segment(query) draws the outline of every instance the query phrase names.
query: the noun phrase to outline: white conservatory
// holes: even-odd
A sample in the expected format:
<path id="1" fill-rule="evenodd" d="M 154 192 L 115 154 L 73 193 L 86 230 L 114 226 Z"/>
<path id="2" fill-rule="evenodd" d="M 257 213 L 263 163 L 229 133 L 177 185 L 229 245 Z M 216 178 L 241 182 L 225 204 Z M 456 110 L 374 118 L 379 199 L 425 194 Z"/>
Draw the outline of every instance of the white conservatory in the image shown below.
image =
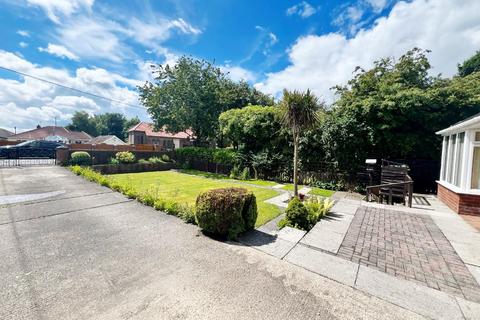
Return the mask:
<path id="1" fill-rule="evenodd" d="M 443 136 L 441 167 L 440 176 L 438 182 L 438 198 L 459 214 L 480 215 L 480 113 L 465 120 L 464 120 L 436 133 Z"/>

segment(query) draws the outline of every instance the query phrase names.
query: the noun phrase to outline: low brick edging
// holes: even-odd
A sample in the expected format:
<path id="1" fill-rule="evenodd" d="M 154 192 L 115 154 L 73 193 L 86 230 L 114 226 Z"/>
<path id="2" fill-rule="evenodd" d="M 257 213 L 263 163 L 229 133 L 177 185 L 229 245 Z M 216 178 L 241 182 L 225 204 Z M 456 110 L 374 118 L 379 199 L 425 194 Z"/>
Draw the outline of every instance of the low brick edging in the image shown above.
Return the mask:
<path id="1" fill-rule="evenodd" d="M 480 216 L 480 195 L 464 194 L 455 192 L 438 183 L 437 186 L 438 190 L 437 195 L 438 199 L 448 206 L 452 210 L 460 214 Z"/>
<path id="2" fill-rule="evenodd" d="M 145 163 L 123 164 L 115 164 L 97 165 L 93 165 L 92 169 L 101 173 L 102 174 L 109 174 L 132 173 L 144 172 L 155 171 L 165 171 L 178 168 L 175 163 L 170 162 L 168 163 Z"/>

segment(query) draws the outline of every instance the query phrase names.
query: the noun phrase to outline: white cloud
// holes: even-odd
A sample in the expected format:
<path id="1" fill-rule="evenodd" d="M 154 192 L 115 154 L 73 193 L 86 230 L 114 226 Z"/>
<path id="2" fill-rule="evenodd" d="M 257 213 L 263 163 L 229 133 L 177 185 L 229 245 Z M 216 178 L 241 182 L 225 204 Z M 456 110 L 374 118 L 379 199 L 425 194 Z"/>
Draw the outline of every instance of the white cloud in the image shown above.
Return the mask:
<path id="1" fill-rule="evenodd" d="M 83 8 L 90 10 L 93 5 L 94 0 L 26 0 L 29 5 L 40 7 L 48 15 L 49 19 L 56 23 L 60 23 L 60 16 L 64 16 L 68 17 L 77 11 Z"/>
<path id="2" fill-rule="evenodd" d="M 139 109 L 129 107 L 102 99 L 96 98 L 47 83 L 26 77 L 18 79 L 0 79 L 0 115 L 0 127 L 9 128 L 33 128 L 36 124 L 47 125 L 53 123 L 54 116 L 58 118 L 61 124 L 66 124 L 75 110 L 84 110 L 90 113 L 99 112 L 120 112 L 129 116 L 138 115 L 142 118 L 146 119 L 146 113 Z M 87 68 L 79 68 L 72 74 L 65 70 L 38 66 L 10 52 L 0 50 L 0 65 L 74 88 L 134 105 L 138 105 L 138 93 L 132 87 L 142 83 L 142 81 L 127 78 L 100 68 L 91 69 Z"/>
<path id="3" fill-rule="evenodd" d="M 366 2 L 375 10 L 373 11 L 379 12 L 381 11 L 388 5 L 389 1 L 387 0 L 366 0 Z"/>
<path id="4" fill-rule="evenodd" d="M 383 57 L 394 56 L 398 57 L 414 46 L 433 50 L 429 57 L 433 68 L 432 73 L 455 74 L 457 64 L 473 54 L 480 46 L 480 2 L 475 0 L 467 0 L 460 2 L 445 0 L 415 0 L 410 3 L 400 2 L 395 5 L 388 16 L 378 19 L 371 29 L 361 30 L 351 38 L 339 33 L 332 33 L 318 36 L 312 35 L 299 38 L 289 50 L 290 65 L 281 71 L 268 74 L 263 82 L 255 84 L 258 89 L 277 96 L 283 88 L 303 90 L 309 88 L 332 103 L 334 98 L 330 88 L 336 85 L 344 84 L 352 77 L 352 73 L 356 66 L 371 67 L 374 61 Z"/>
<path id="5" fill-rule="evenodd" d="M 18 34 L 22 36 L 23 37 L 30 37 L 30 33 L 28 31 L 24 30 L 18 30 L 17 33 Z"/>
<path id="6" fill-rule="evenodd" d="M 113 21 L 103 19 L 99 19 L 82 16 L 75 19 L 70 19 L 67 23 L 57 30 L 58 32 L 56 39 L 59 42 L 71 52 L 82 59 L 103 59 L 118 63 L 127 57 L 131 57 L 133 54 L 132 50 L 122 41 L 122 35 L 127 32 L 126 28 Z"/>
<path id="7" fill-rule="evenodd" d="M 241 80 L 249 82 L 255 81 L 255 75 L 250 71 L 241 67 L 237 66 L 231 66 L 227 64 L 228 65 L 220 66 L 220 68 L 223 72 L 228 73 L 228 76 L 234 81 L 241 81 Z"/>
<path id="8" fill-rule="evenodd" d="M 28 43 L 21 41 L 20 43 L 19 41 L 19 46 L 23 48 L 24 48 L 28 47 Z"/>
<path id="9" fill-rule="evenodd" d="M 63 59 L 66 58 L 77 61 L 79 60 L 79 57 L 73 53 L 63 46 L 49 43 L 47 47 L 48 48 L 44 48 L 40 47 L 37 49 L 41 52 L 46 52 L 59 57 Z"/>
<path id="10" fill-rule="evenodd" d="M 303 1 L 293 6 L 288 8 L 286 12 L 287 15 L 298 15 L 303 18 L 307 18 L 313 15 L 317 12 L 317 9 L 305 1 Z"/>

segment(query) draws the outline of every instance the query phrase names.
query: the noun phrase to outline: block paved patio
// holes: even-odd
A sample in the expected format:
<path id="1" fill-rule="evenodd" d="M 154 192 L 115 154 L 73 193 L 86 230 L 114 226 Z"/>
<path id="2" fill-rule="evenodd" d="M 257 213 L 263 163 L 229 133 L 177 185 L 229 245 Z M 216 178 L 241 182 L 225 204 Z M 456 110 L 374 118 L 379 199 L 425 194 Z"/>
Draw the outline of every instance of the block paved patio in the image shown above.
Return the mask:
<path id="1" fill-rule="evenodd" d="M 390 302 L 429 318 L 456 319 L 480 319 L 480 232 L 455 213 L 432 196 L 419 195 L 420 201 L 415 201 L 412 208 L 371 203 L 367 203 L 350 194 L 337 192 L 333 197 L 337 202 L 333 208 L 331 214 L 316 224 L 308 233 L 288 227 L 278 231 L 275 221 L 241 237 L 241 242 L 256 249 L 335 281 L 339 282 Z"/>
<path id="2" fill-rule="evenodd" d="M 480 287 L 477 282 L 450 243 L 430 216 L 404 213 L 387 209 L 361 206 L 357 211 L 353 219 L 337 254 L 342 257 L 365 266 L 370 267 L 397 277 L 418 283 L 432 288 L 459 296 L 471 301 L 480 302 Z"/>

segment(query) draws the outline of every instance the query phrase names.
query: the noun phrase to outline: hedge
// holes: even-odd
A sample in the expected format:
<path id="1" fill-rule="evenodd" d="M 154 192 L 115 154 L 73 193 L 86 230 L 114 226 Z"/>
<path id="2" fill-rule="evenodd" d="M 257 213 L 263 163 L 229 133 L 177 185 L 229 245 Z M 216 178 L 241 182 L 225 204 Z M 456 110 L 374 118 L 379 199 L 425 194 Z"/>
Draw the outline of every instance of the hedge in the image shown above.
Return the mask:
<path id="1" fill-rule="evenodd" d="M 230 239 L 236 239 L 239 234 L 243 232 L 254 228 L 258 213 L 255 194 L 243 188 L 223 188 L 221 189 L 215 189 L 203 192 L 198 196 L 196 201 L 195 216 L 196 221 L 199 227 L 208 233 L 221 236 Z"/>
<path id="2" fill-rule="evenodd" d="M 235 165 L 237 158 L 237 152 L 231 149 L 223 149 L 219 148 L 217 149 L 201 147 L 182 147 L 184 148 L 179 148 L 175 151 L 177 159 L 182 162 L 186 162 L 194 160 L 201 160 L 224 164 L 231 165 Z"/>

